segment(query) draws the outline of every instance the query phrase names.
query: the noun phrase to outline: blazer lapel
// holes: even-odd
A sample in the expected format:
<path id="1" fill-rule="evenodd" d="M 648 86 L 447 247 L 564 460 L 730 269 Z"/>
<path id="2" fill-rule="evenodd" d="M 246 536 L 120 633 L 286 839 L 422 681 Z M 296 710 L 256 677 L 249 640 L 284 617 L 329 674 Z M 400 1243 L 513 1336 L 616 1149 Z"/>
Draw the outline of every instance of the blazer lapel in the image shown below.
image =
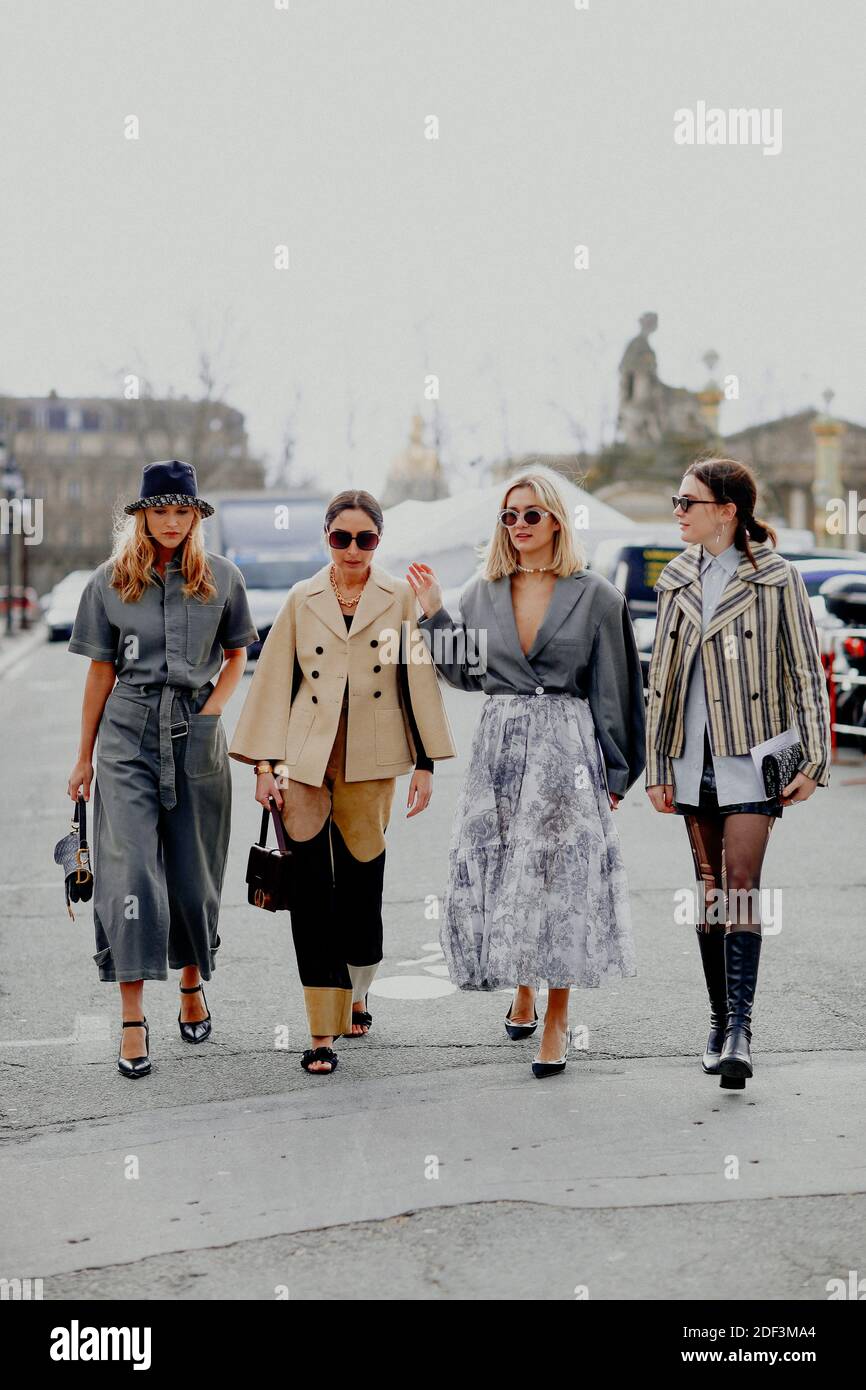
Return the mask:
<path id="1" fill-rule="evenodd" d="M 747 556 L 743 556 L 736 571 L 730 578 L 722 594 L 712 619 L 703 636 L 704 641 L 710 638 L 724 626 L 731 622 L 757 601 L 757 584 L 778 585 L 787 583 L 787 563 L 768 545 L 760 544 L 753 547 L 753 552 L 758 568 L 754 568 Z"/>
<path id="2" fill-rule="evenodd" d="M 584 585 L 580 582 L 582 575 L 578 574 L 570 576 L 558 578 L 546 612 L 527 657 L 530 662 L 540 652 L 566 619 L 584 592 Z"/>
<path id="3" fill-rule="evenodd" d="M 344 616 L 330 581 L 330 565 L 326 565 L 312 577 L 307 586 L 306 605 L 345 643 L 366 628 L 392 605 L 395 585 L 386 572 L 373 565 L 355 612 L 351 627 L 347 633 Z"/>
<path id="4" fill-rule="evenodd" d="M 740 577 L 739 568 L 729 578 L 710 621 L 702 636 L 702 643 L 706 643 L 722 628 L 734 620 L 756 601 L 756 593 L 753 585 Z"/>
<path id="5" fill-rule="evenodd" d="M 504 640 L 514 659 L 521 667 L 537 684 L 537 676 L 520 646 L 511 598 L 509 576 L 505 576 L 490 582 L 488 586 L 494 612 Z"/>
<path id="6" fill-rule="evenodd" d="M 713 637 L 720 629 L 743 613 L 756 599 L 755 585 L 760 583 L 777 585 L 787 583 L 787 563 L 768 545 L 761 543 L 751 547 L 758 566 L 756 571 L 745 554 L 726 585 L 712 619 L 702 637 L 703 642 Z M 674 602 L 687 620 L 702 632 L 702 588 L 700 572 L 701 546 L 696 544 L 690 546 L 666 566 L 656 585 L 657 591 L 674 590 Z"/>
<path id="7" fill-rule="evenodd" d="M 348 636 L 350 641 L 360 632 L 370 626 L 379 617 L 393 605 L 395 591 L 394 582 L 388 574 L 377 566 L 373 565 L 368 579 L 357 607 Z M 332 591 L 335 606 L 345 629 L 342 613 Z"/>
<path id="8" fill-rule="evenodd" d="M 539 678 L 531 663 L 531 658 L 538 653 L 564 620 L 582 591 L 582 586 L 575 585 L 573 589 L 567 589 L 565 580 L 558 580 L 552 595 L 549 606 L 529 653 L 525 655 L 520 645 L 512 603 L 510 577 L 505 576 L 489 583 L 492 605 L 503 637 L 514 658 L 536 684 Z"/>
<path id="9" fill-rule="evenodd" d="M 314 614 L 322 620 L 335 635 L 346 641 L 348 636 L 342 612 L 330 583 L 329 575 L 330 565 L 326 565 L 312 577 L 308 583 L 305 604 Z"/>
<path id="10" fill-rule="evenodd" d="M 674 601 L 687 623 L 691 623 L 700 632 L 702 624 L 702 609 L 700 567 L 700 546 L 690 546 L 667 565 L 657 581 L 656 589 L 660 591 L 667 590 L 674 590 Z"/>

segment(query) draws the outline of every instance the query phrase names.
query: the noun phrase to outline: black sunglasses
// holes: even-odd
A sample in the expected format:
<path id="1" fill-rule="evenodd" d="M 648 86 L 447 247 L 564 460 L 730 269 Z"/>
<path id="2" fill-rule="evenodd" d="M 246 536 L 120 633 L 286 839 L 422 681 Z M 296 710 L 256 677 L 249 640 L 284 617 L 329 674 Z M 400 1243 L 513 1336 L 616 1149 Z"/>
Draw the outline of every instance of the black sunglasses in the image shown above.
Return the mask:
<path id="1" fill-rule="evenodd" d="M 359 549 L 363 551 L 374 551 L 380 542 L 380 535 L 374 531 L 363 531 L 357 535 L 343 530 L 334 530 L 327 533 L 330 547 L 334 549 L 344 550 L 349 548 L 353 539 L 357 541 Z"/>
<path id="2" fill-rule="evenodd" d="M 673 509 L 676 510 L 679 506 L 686 514 L 692 505 L 718 505 L 714 499 L 699 499 L 687 496 L 679 496 L 673 495 L 672 498 Z"/>
<path id="3" fill-rule="evenodd" d="M 523 521 L 528 525 L 533 526 L 537 524 L 545 517 L 552 513 L 536 508 L 529 508 L 523 512 Z M 520 519 L 520 513 L 513 509 L 505 509 L 499 513 L 499 522 L 507 528 L 511 528 L 517 524 Z"/>

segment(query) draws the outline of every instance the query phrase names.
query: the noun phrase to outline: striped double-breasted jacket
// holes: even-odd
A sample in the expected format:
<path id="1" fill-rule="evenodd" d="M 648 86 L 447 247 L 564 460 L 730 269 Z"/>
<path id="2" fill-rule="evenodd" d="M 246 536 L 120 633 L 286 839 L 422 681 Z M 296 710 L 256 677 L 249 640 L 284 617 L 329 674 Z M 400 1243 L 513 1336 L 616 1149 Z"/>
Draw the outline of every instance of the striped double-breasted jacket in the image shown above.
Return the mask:
<path id="1" fill-rule="evenodd" d="M 646 786 L 673 783 L 670 759 L 683 755 L 685 702 L 693 661 L 702 660 L 710 743 L 714 754 L 721 756 L 747 755 L 752 747 L 795 726 L 805 753 L 799 769 L 822 785 L 829 783 L 830 733 L 829 704 L 815 626 L 803 579 L 793 565 L 764 543 L 751 546 L 757 565 L 755 570 L 745 553 L 726 586 L 710 623 L 702 632 L 701 545 L 691 545 L 665 567 L 655 587 L 658 594 L 657 626 L 648 677 Z"/>

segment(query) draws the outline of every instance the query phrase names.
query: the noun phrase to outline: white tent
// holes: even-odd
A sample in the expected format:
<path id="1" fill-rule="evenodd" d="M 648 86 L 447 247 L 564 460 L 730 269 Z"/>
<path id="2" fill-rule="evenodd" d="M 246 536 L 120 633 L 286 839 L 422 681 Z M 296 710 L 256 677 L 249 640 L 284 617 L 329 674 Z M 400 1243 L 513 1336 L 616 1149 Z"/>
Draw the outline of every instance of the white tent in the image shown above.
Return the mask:
<path id="1" fill-rule="evenodd" d="M 506 484 L 501 481 L 489 486 L 467 490 L 446 498 L 427 502 L 407 500 L 385 511 L 383 539 L 377 554 L 377 562 L 394 574 L 402 576 L 411 561 L 422 561 L 431 564 L 445 589 L 460 587 L 471 577 L 478 565 L 476 547 L 489 541 Z M 589 558 L 600 540 L 622 536 L 638 529 L 633 521 L 552 470 L 540 465 L 532 470 L 556 483 L 576 524 L 575 535 Z"/>

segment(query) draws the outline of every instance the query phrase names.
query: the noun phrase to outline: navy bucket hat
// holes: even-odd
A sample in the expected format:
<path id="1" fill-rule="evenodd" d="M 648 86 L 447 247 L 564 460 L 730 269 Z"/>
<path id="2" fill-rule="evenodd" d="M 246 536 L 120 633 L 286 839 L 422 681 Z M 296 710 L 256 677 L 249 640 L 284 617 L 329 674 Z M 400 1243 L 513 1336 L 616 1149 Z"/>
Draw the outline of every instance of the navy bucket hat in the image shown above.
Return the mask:
<path id="1" fill-rule="evenodd" d="M 203 516 L 211 516 L 215 508 L 197 495 L 196 469 L 190 464 L 175 459 L 169 461 L 160 461 L 149 464 L 143 468 L 139 500 L 124 506 L 124 512 L 131 514 L 148 507 L 174 505 L 179 506 L 188 505 L 195 506 Z"/>

